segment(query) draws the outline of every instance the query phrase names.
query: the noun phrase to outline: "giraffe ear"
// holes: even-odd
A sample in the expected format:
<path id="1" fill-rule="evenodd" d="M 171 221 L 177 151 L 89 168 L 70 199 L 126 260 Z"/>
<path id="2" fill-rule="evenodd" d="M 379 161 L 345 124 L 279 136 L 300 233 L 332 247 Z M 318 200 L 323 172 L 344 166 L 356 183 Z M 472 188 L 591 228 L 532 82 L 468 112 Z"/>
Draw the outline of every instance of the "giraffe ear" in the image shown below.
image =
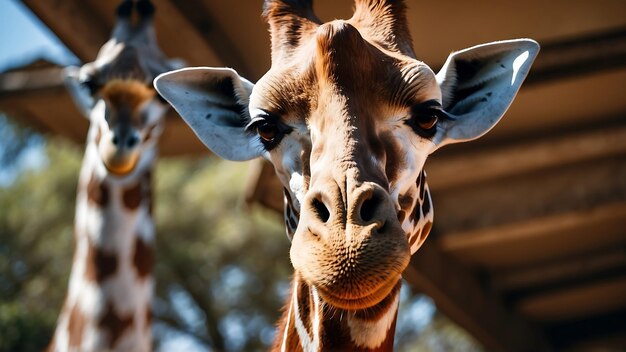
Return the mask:
<path id="1" fill-rule="evenodd" d="M 436 136 L 437 147 L 452 143 L 467 141 L 480 137 L 491 129 L 500 119 L 511 104 L 527 74 L 539 50 L 538 43 L 530 39 L 519 39 L 483 44 L 459 51 L 451 54 L 436 77 L 442 92 L 442 101 L 444 110 L 450 115 L 452 119 L 444 121 L 440 124 L 443 128 L 443 133 Z"/>
<path id="2" fill-rule="evenodd" d="M 253 134 L 246 131 L 245 127 L 251 120 L 248 108 L 249 98 L 254 85 L 231 69 L 223 68 L 196 67 L 198 68 L 186 68 L 161 74 L 154 81 L 155 88 L 163 98 L 169 102 L 206 146 L 217 155 L 225 159 L 240 161 L 253 159 L 261 155 L 264 150 L 258 138 Z"/>
<path id="3" fill-rule="evenodd" d="M 82 115 L 88 118 L 91 110 L 95 102 L 88 89 L 84 84 L 84 80 L 80 76 L 80 67 L 71 66 L 65 68 L 63 71 L 64 82 L 67 89 Z"/>

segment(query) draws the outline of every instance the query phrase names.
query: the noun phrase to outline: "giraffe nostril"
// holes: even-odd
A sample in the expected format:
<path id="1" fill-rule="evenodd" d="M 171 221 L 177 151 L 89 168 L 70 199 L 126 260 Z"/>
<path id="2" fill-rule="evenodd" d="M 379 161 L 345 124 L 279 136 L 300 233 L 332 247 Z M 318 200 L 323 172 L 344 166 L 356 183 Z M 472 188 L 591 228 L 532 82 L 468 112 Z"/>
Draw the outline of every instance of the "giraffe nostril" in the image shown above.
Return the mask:
<path id="1" fill-rule="evenodd" d="M 112 138 L 112 142 L 114 145 L 118 145 L 119 141 L 118 137 L 115 134 Z"/>
<path id="2" fill-rule="evenodd" d="M 127 147 L 130 148 L 134 147 L 138 142 L 139 140 L 137 136 L 133 135 L 129 137 L 127 141 Z"/>
<path id="3" fill-rule="evenodd" d="M 360 212 L 360 216 L 363 221 L 368 222 L 372 221 L 376 212 L 377 208 L 378 208 L 379 200 L 376 194 L 372 194 L 372 196 L 364 201 L 361 206 Z"/>
<path id="4" fill-rule="evenodd" d="M 317 215 L 322 222 L 326 223 L 330 217 L 330 212 L 322 201 L 316 198 L 312 200 L 312 205 L 314 210 Z"/>

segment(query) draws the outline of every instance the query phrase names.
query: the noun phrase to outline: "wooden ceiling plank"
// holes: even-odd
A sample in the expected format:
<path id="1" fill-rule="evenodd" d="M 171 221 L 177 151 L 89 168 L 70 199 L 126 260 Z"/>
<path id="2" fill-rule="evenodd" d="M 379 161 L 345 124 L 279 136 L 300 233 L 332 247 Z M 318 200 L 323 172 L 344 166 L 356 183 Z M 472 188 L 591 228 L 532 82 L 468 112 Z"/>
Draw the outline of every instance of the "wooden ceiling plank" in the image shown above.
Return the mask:
<path id="1" fill-rule="evenodd" d="M 507 224 L 523 224 L 529 221 L 578 211 L 583 218 L 587 212 L 604 205 L 626 201 L 626 153 L 620 155 L 590 160 L 583 163 L 575 163 L 494 180 L 488 182 L 474 183 L 465 187 L 459 187 L 439 192 L 432 191 L 434 205 L 438 214 L 435 219 L 435 229 L 445 237 L 492 228 L 498 228 Z M 610 224 L 601 224 L 602 226 L 592 233 L 601 231 Z"/>
<path id="2" fill-rule="evenodd" d="M 180 3 L 187 3 L 187 1 L 163 0 L 153 0 L 157 9 L 157 14 L 155 19 L 155 23 L 159 45 L 165 54 L 172 58 L 182 58 L 185 62 L 187 66 L 221 66 L 228 64 L 216 49 L 211 42 L 207 42 L 204 37 L 204 33 L 197 28 L 187 15 L 181 11 L 179 7 Z M 202 17 L 206 15 L 201 8 L 196 8 L 195 15 Z"/>
<path id="3" fill-rule="evenodd" d="M 487 290 L 477 280 L 475 275 L 452 258 L 439 250 L 434 241 L 426 241 L 423 247 L 413 256 L 410 264 L 403 276 L 413 288 L 426 294 L 433 298 L 438 308 L 451 319 L 464 328 L 481 342 L 487 350 L 506 351 L 538 351 L 549 350 L 547 343 L 541 335 L 516 315 L 505 308 L 499 299 L 494 293 Z"/>
<path id="4" fill-rule="evenodd" d="M 617 202 L 590 209 L 582 210 L 549 216 L 477 230 L 443 236 L 438 241 L 443 251 L 464 262 L 492 268 L 504 267 L 526 263 L 548 258 L 557 258 L 565 255 L 592 250 L 614 244 L 626 244 L 626 229 L 616 224 L 624 224 L 626 217 L 626 202 Z"/>
<path id="5" fill-rule="evenodd" d="M 62 73 L 62 68 L 58 67 L 53 67 L 49 68 L 32 70 L 17 70 L 0 74 L 0 98 L 7 96 L 23 94 L 27 94 L 35 91 L 49 89 L 64 89 Z"/>
<path id="6" fill-rule="evenodd" d="M 626 350 L 626 312 L 626 308 L 599 314 L 580 317 L 574 320 L 560 321 L 553 323 L 542 324 L 547 335 L 558 351 L 622 351 Z"/>
<path id="7" fill-rule="evenodd" d="M 234 68 L 241 76 L 251 77 L 252 71 L 245 63 L 241 55 L 230 41 L 227 33 L 219 26 L 218 22 L 214 20 L 213 15 L 202 0 L 188 0 L 184 1 L 171 1 L 172 5 L 180 12 L 202 37 L 207 45 L 212 48 L 220 59 L 226 66 Z"/>
<path id="8" fill-rule="evenodd" d="M 455 155 L 432 159 L 427 162 L 426 168 L 429 174 L 429 186 L 435 192 L 443 189 L 462 186 L 473 183 L 531 172 L 537 170 L 573 163 L 582 162 L 592 159 L 626 153 L 626 124 L 607 128 L 600 128 L 558 136 L 545 137 L 538 140 L 524 142 Z"/>
<path id="9" fill-rule="evenodd" d="M 626 247 L 616 246 L 612 246 L 602 250 L 575 256 L 561 260 L 552 260 L 531 265 L 531 266 L 519 268 L 511 270 L 501 270 L 491 273 L 491 287 L 499 291 L 508 291 L 550 284 L 597 275 L 602 272 L 613 271 L 623 269 L 626 273 Z"/>
<path id="10" fill-rule="evenodd" d="M 534 64 L 524 86 L 540 83 L 545 83 L 552 80 L 562 79 L 625 66 L 626 62 L 626 28 L 616 28 L 618 29 L 600 33 L 594 33 L 569 39 L 561 39 L 549 42 L 541 43 L 541 52 Z"/>
<path id="11" fill-rule="evenodd" d="M 526 317 L 535 321 L 549 322 L 572 319 L 583 316 L 598 314 L 620 309 L 626 307 L 626 274 L 619 277 L 577 287 L 572 287 L 553 292 L 544 293 L 522 299 L 517 305 L 517 310 Z"/>
<path id="12" fill-rule="evenodd" d="M 36 0 L 23 0 L 24 4 L 30 8 L 36 16 L 40 18 L 78 58 L 85 62 L 91 61 L 96 57 L 101 45 L 109 39 L 110 27 L 106 25 L 98 14 L 79 0 L 48 0 L 44 1 Z"/>

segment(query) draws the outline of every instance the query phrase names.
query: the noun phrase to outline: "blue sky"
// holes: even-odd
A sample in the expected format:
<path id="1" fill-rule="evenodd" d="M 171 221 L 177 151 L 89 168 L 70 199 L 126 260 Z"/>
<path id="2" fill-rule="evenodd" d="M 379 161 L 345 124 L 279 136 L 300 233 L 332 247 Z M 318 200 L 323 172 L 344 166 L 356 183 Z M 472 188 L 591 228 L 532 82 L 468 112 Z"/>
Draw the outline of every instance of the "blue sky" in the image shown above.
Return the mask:
<path id="1" fill-rule="evenodd" d="M 21 1 L 13 0 L 0 0 L 0 72 L 25 65 L 39 58 L 44 58 L 63 66 L 80 62 L 56 37 Z M 9 186 L 20 172 L 27 169 L 42 167 L 46 162 L 40 139 L 36 137 L 25 151 L 10 165 L 3 165 L 0 169 L 0 187 Z M 5 125 L 6 120 L 0 115 L 0 135 L 12 134 L 12 129 Z M 0 151 L 3 147 L 3 141 L 0 141 Z"/>
<path id="2" fill-rule="evenodd" d="M 43 57 L 61 65 L 65 65 L 78 62 L 78 59 L 68 50 L 63 45 L 49 29 L 33 14 L 29 10 L 21 1 L 11 0 L 0 0 L 0 72 L 10 68 L 26 64 L 40 57 Z M 38 0 L 41 1 L 50 1 L 48 0 Z"/>

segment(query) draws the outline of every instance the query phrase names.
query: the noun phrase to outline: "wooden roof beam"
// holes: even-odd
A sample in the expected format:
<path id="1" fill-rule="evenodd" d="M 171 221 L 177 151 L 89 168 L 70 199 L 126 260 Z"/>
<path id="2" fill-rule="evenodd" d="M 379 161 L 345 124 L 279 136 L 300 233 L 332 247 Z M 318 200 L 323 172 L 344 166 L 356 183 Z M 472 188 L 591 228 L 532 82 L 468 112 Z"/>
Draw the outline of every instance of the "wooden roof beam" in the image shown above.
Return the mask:
<path id="1" fill-rule="evenodd" d="M 498 291 L 528 292 L 530 290 L 537 290 L 538 287 L 544 290 L 557 286 L 561 286 L 565 283 L 578 282 L 590 277 L 604 276 L 611 273 L 626 272 L 626 243 L 622 246 L 611 246 L 595 251 L 565 258 L 550 259 L 524 267 L 507 270 L 501 270 L 491 273 L 491 287 Z"/>
<path id="2" fill-rule="evenodd" d="M 489 268 L 504 268 L 520 265 L 520 263 L 531 263 L 552 258 L 556 258 L 592 250 L 599 247 L 624 244 L 626 240 L 626 229 L 616 224 L 623 224 L 626 217 L 626 202 L 615 202 L 589 209 L 580 210 L 487 228 L 446 235 L 439 238 L 438 242 L 444 252 L 462 261 Z"/>
<path id="3" fill-rule="evenodd" d="M 626 153 L 626 124 L 620 124 L 616 126 L 603 127 L 556 136 L 546 136 L 540 139 L 469 152 L 458 155 L 435 156 L 427 161 L 426 169 L 430 176 L 428 180 L 430 188 L 436 192 L 444 189 L 462 186 L 479 182 L 532 172 L 538 170 L 569 164 L 582 162 L 593 159 Z"/>
<path id="4" fill-rule="evenodd" d="M 605 313 L 626 308 L 626 274 L 619 277 L 612 278 L 591 283 L 573 286 L 554 291 L 539 293 L 535 295 L 523 298 L 518 302 L 517 307 L 521 314 L 534 321 L 550 322 L 573 319 L 584 316 L 591 316 L 595 314 Z"/>
<path id="5" fill-rule="evenodd" d="M 476 275 L 458 263 L 452 258 L 438 249 L 435 241 L 428 240 L 413 257 L 403 276 L 413 288 L 422 292 L 433 298 L 438 308 L 447 316 L 465 329 L 484 345 L 487 350 L 502 351 L 547 351 L 551 348 L 542 336 L 518 316 L 506 309 L 496 295 L 488 290 L 476 280 Z"/>
<path id="6" fill-rule="evenodd" d="M 51 89 L 64 89 L 64 86 L 61 67 L 48 67 L 48 68 L 29 70 L 16 70 L 0 74 L 0 98 L 13 95 L 26 94 L 36 91 Z"/>
<path id="7" fill-rule="evenodd" d="M 59 37 L 62 42 L 84 62 L 88 62 L 94 60 L 101 46 L 109 39 L 111 30 L 115 19 L 114 10 L 117 3 L 105 2 L 93 0 L 75 0 L 53 1 L 25 0 L 24 3 Z M 189 6 L 187 1 L 183 6 L 180 1 L 162 0 L 154 0 L 157 11 L 155 22 L 159 42 L 163 51 L 169 56 L 182 58 L 189 65 L 193 66 L 202 65 L 215 66 L 222 65 L 233 59 L 226 51 L 218 52 L 214 50 L 213 45 L 222 45 L 219 41 L 211 42 L 205 40 L 206 34 L 201 32 L 187 17 L 187 13 L 181 13 L 179 7 Z M 203 8 L 196 8 L 195 12 L 189 9 L 196 17 L 204 18 Z M 190 46 L 195 50 L 187 50 Z"/>
<path id="8" fill-rule="evenodd" d="M 603 314 L 596 314 L 566 321 L 559 321 L 552 324 L 544 324 L 543 327 L 547 333 L 548 337 L 554 344 L 556 349 L 566 351 L 623 351 L 626 344 L 626 308 L 622 309 L 614 310 Z"/>
<path id="9" fill-rule="evenodd" d="M 37 17 L 41 19 L 43 23 L 47 25 L 81 61 L 86 62 L 93 60 L 102 44 L 106 42 L 109 38 L 111 26 L 106 24 L 100 16 L 91 7 L 87 6 L 81 1 L 72 1 L 68 0 L 56 1 L 24 0 L 24 4 L 31 9 Z"/>
<path id="10" fill-rule="evenodd" d="M 594 33 L 569 39 L 561 39 L 541 43 L 541 51 L 536 60 L 529 75 L 524 84 L 525 87 L 531 85 L 580 75 L 593 73 L 598 71 L 618 68 L 626 65 L 626 28 L 617 28 L 613 30 L 599 33 Z"/>
<path id="11" fill-rule="evenodd" d="M 235 46 L 230 41 L 226 32 L 219 26 L 217 21 L 214 20 L 210 10 L 202 0 L 187 0 L 183 1 L 171 1 L 172 5 L 182 14 L 201 36 L 205 43 L 215 51 L 224 65 L 234 68 L 241 76 L 251 77 L 252 70 L 247 66 Z"/>

